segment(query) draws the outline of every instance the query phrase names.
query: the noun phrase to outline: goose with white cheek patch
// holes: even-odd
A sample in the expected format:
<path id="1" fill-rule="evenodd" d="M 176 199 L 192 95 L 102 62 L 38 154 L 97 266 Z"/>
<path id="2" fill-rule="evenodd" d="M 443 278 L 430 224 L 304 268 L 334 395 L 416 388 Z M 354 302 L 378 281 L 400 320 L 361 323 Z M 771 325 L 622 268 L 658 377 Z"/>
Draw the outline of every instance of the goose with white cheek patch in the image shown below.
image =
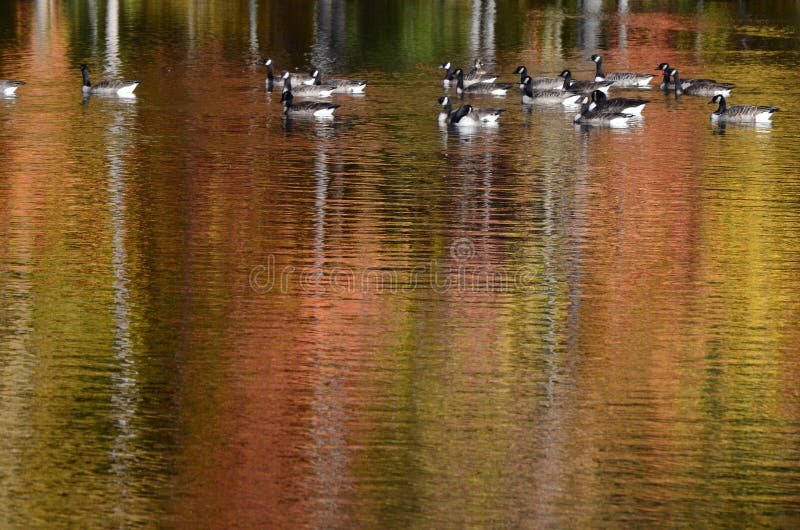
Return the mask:
<path id="1" fill-rule="evenodd" d="M 314 72 L 313 70 L 312 72 L 308 74 L 297 72 L 292 73 L 292 80 L 295 85 L 313 85 L 315 81 Z M 276 77 L 274 73 L 275 70 L 273 61 L 270 57 L 260 62 L 265 65 L 267 69 L 267 76 L 266 83 L 271 84 L 282 80 L 281 76 Z"/>
<path id="2" fill-rule="evenodd" d="M 671 69 L 669 63 L 663 62 L 656 67 L 655 70 L 664 72 L 662 82 L 660 85 L 661 90 L 675 90 L 675 84 L 671 78 Z M 716 81 L 711 79 L 706 79 L 684 78 L 681 77 L 681 84 L 683 89 L 694 83 L 716 83 Z"/>
<path id="3" fill-rule="evenodd" d="M 732 89 L 735 88 L 735 85 L 728 83 L 706 82 L 696 81 L 685 87 L 680 78 L 677 70 L 673 68 L 670 72 L 674 82 L 676 95 L 684 94 L 694 96 L 707 97 L 717 95 L 721 95 L 728 98 Z"/>
<path id="4" fill-rule="evenodd" d="M 717 122 L 746 123 L 770 123 L 773 114 L 779 111 L 779 108 L 772 106 L 737 105 L 727 106 L 726 98 L 723 95 L 717 94 L 707 103 L 712 104 L 718 104 L 718 109 L 711 114 L 711 120 Z"/>
<path id="5" fill-rule="evenodd" d="M 463 84 L 465 88 L 476 84 L 485 83 L 494 83 L 499 75 L 495 74 L 463 73 L 463 70 L 459 69 L 452 69 L 451 63 L 447 62 L 441 66 L 446 69 L 445 81 L 449 78 L 449 82 L 444 84 L 445 87 L 451 86 L 457 84 L 457 72 L 462 70 Z"/>
<path id="6" fill-rule="evenodd" d="M 334 86 L 320 85 L 302 85 L 294 86 L 291 73 L 285 71 L 281 73 L 281 77 L 284 81 L 283 91 L 291 91 L 295 95 L 302 97 L 330 97 L 336 89 Z"/>
<path id="7" fill-rule="evenodd" d="M 304 101 L 297 103 L 293 103 L 293 95 L 291 90 L 283 90 L 280 102 L 284 104 L 284 115 L 289 116 L 293 115 L 321 117 L 332 117 L 334 112 L 340 105 L 336 104 L 322 102 Z"/>
<path id="8" fill-rule="evenodd" d="M 641 116 L 646 105 L 649 101 L 648 100 L 629 98 L 609 98 L 601 91 L 598 90 L 591 93 L 591 102 L 589 106 L 589 111 L 599 106 L 607 112 L 618 112 L 637 116 Z"/>
<path id="9" fill-rule="evenodd" d="M 457 93 L 460 95 L 486 95 L 505 96 L 512 87 L 512 85 L 508 83 L 478 82 L 471 85 L 465 86 L 463 70 L 458 69 L 454 72 L 457 82 Z"/>
<path id="10" fill-rule="evenodd" d="M 476 108 L 469 105 L 464 105 L 460 107 L 456 111 L 452 111 L 452 103 L 449 96 L 441 96 L 437 102 L 443 107 L 438 116 L 438 121 L 439 125 L 446 125 L 451 124 L 461 126 L 471 126 L 496 123 L 502 114 L 507 109 L 499 108 Z"/>
<path id="11" fill-rule="evenodd" d="M 594 81 L 576 80 L 572 79 L 570 70 L 563 70 L 560 75 L 563 79 L 563 90 L 568 90 L 576 93 L 580 93 L 587 96 L 591 94 L 594 90 L 600 90 L 607 93 L 609 89 L 614 83 L 610 81 Z"/>
<path id="12" fill-rule="evenodd" d="M 525 77 L 531 77 L 531 88 L 537 90 L 562 90 L 564 83 L 563 77 L 534 77 L 530 76 L 526 66 L 520 64 L 513 73 L 520 75 L 520 81 L 519 86 L 520 90 L 525 90 Z"/>
<path id="13" fill-rule="evenodd" d="M 366 80 L 355 80 L 339 78 L 335 78 L 323 80 L 319 70 L 314 70 L 315 78 L 314 86 L 324 85 L 334 87 L 334 93 L 363 93 L 368 83 Z"/>
<path id="14" fill-rule="evenodd" d="M 588 59 L 596 63 L 596 71 L 595 82 L 608 81 L 614 82 L 614 88 L 648 87 L 650 82 L 655 76 L 650 74 L 627 72 L 617 72 L 606 75 L 603 71 L 602 58 L 599 54 L 594 54 Z"/>
<path id="15" fill-rule="evenodd" d="M 528 75 L 524 81 L 524 89 L 522 97 L 522 103 L 526 105 L 545 105 L 560 104 L 566 106 L 578 106 L 583 99 L 583 95 L 574 93 L 570 91 L 549 89 L 532 89 L 532 78 Z"/>
<path id="16" fill-rule="evenodd" d="M 573 118 L 574 123 L 582 125 L 602 126 L 616 128 L 628 127 L 631 119 L 635 117 L 629 114 L 617 112 L 609 112 L 597 106 L 593 109 L 589 110 L 589 98 L 584 96 L 584 104 L 580 113 Z"/>
<path id="17" fill-rule="evenodd" d="M 141 81 L 137 80 L 104 80 L 94 84 L 91 83 L 88 72 L 88 66 L 82 63 L 81 68 L 83 79 L 83 84 L 82 89 L 84 94 L 103 95 L 112 95 L 122 97 L 134 97 L 133 91 L 137 88 Z"/>

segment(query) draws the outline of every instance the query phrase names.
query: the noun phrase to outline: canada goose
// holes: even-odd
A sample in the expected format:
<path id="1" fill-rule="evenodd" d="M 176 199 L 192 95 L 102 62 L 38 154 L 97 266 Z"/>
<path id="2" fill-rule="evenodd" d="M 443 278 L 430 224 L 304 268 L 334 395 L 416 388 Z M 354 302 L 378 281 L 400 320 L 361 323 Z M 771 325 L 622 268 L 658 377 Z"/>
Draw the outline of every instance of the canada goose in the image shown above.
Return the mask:
<path id="1" fill-rule="evenodd" d="M 641 116 L 645 106 L 650 101 L 641 99 L 621 98 L 614 98 L 608 99 L 605 93 L 598 90 L 592 92 L 591 97 L 592 101 L 589 106 L 589 111 L 598 108 L 608 113 L 618 112 L 637 116 Z"/>
<path id="2" fill-rule="evenodd" d="M 476 58 L 474 61 L 473 66 L 468 74 L 473 74 L 484 75 L 488 73 L 484 68 L 484 64 L 480 58 Z"/>
<path id="3" fill-rule="evenodd" d="M 291 90 L 284 89 L 280 101 L 284 106 L 284 110 L 283 114 L 288 116 L 293 115 L 302 115 L 318 117 L 331 117 L 335 110 L 341 105 L 329 103 L 308 101 L 304 101 L 297 103 L 293 103 L 293 95 Z"/>
<path id="4" fill-rule="evenodd" d="M 481 76 L 485 79 L 492 79 L 492 81 L 497 80 L 498 74 L 489 72 L 483 67 L 485 66 L 483 62 L 480 58 L 476 58 L 470 71 L 470 72 L 465 75 L 466 77 L 474 75 Z"/>
<path id="5" fill-rule="evenodd" d="M 728 107 L 725 96 L 717 94 L 707 103 L 712 104 L 718 103 L 718 109 L 711 114 L 711 121 L 746 123 L 767 123 L 771 121 L 772 114 L 780 110 L 779 108 L 770 106 L 734 105 Z"/>
<path id="6" fill-rule="evenodd" d="M 593 90 L 600 90 L 607 93 L 610 86 L 614 84 L 612 81 L 593 81 L 573 80 L 569 70 L 563 70 L 560 75 L 563 79 L 563 90 L 568 90 L 576 93 L 580 93 L 589 96 Z"/>
<path id="7" fill-rule="evenodd" d="M 664 62 L 655 68 L 655 70 L 664 72 L 662 82 L 660 85 L 661 90 L 675 90 L 675 83 L 671 80 L 670 67 L 668 63 Z M 684 88 L 694 83 L 716 83 L 716 81 L 711 79 L 703 79 L 681 78 L 681 83 Z"/>
<path id="8" fill-rule="evenodd" d="M 368 82 L 364 80 L 354 80 L 337 78 L 327 79 L 323 82 L 320 71 L 315 69 L 315 80 L 314 84 L 318 86 L 321 85 L 331 86 L 335 88 L 334 93 L 363 93 L 366 87 Z"/>
<path id="9" fill-rule="evenodd" d="M 565 106 L 569 106 L 578 105 L 583 98 L 583 94 L 577 94 L 570 91 L 550 89 L 532 89 L 532 77 L 526 76 L 524 84 L 525 88 L 522 97 L 522 104 L 561 104 Z"/>
<path id="10" fill-rule="evenodd" d="M 281 72 L 281 77 L 284 81 L 283 91 L 290 91 L 299 96 L 306 97 L 330 97 L 337 87 L 324 85 L 299 85 L 295 87 L 292 82 L 292 75 L 286 71 Z"/>
<path id="11" fill-rule="evenodd" d="M 563 88 L 564 80 L 560 77 L 531 77 L 531 85 L 532 89 L 553 90 L 560 90 Z M 524 90 L 525 88 L 525 78 L 530 77 L 527 68 L 523 65 L 521 65 L 512 73 L 520 75 L 519 89 Z"/>
<path id="12" fill-rule="evenodd" d="M 583 97 L 584 104 L 580 113 L 575 116 L 573 120 L 574 123 L 583 125 L 606 126 L 617 128 L 626 127 L 629 125 L 629 120 L 634 117 L 633 115 L 619 112 L 611 112 L 605 111 L 599 107 L 589 110 L 589 97 Z"/>
<path id="13" fill-rule="evenodd" d="M 315 82 L 314 72 L 313 71 L 309 74 L 300 73 L 298 72 L 292 73 L 292 78 L 295 85 L 313 85 Z M 267 69 L 267 77 L 266 81 L 269 85 L 276 81 L 280 81 L 282 77 L 275 77 L 274 72 L 274 64 L 272 58 L 267 58 L 260 63 L 265 65 Z"/>
<path id="14" fill-rule="evenodd" d="M 22 81 L 14 80 L 0 80 L 0 92 L 5 96 L 12 96 L 19 87 L 25 85 L 26 83 Z"/>
<path id="15" fill-rule="evenodd" d="M 463 74 L 463 84 L 465 88 L 475 84 L 482 83 L 492 83 L 499 77 L 495 74 L 487 74 L 487 75 L 471 73 Z M 459 70 L 454 71 L 450 62 L 445 62 L 439 67 L 446 70 L 444 81 L 443 79 L 443 84 L 446 88 L 457 82 L 455 72 Z"/>
<path id="16" fill-rule="evenodd" d="M 469 85 L 465 85 L 463 70 L 458 69 L 453 73 L 457 80 L 457 91 L 459 95 L 465 94 L 468 95 L 479 95 L 477 94 L 490 95 L 505 96 L 508 90 L 512 88 L 512 85 L 508 83 L 480 82 Z"/>
<path id="17" fill-rule="evenodd" d="M 628 87 L 647 87 L 655 75 L 649 74 L 626 72 L 618 72 L 605 75 L 603 71 L 601 55 L 594 54 L 588 59 L 596 63 L 596 74 L 594 79 L 596 82 L 605 81 L 612 81 L 615 87 L 625 88 Z"/>
<path id="18" fill-rule="evenodd" d="M 497 108 L 476 108 L 469 105 L 463 105 L 453 113 L 452 108 L 452 104 L 449 96 L 441 96 L 437 102 L 443 107 L 438 116 L 438 121 L 439 125 L 443 125 L 452 124 L 461 126 L 468 125 L 475 125 L 491 123 L 496 123 L 499 119 L 501 115 L 507 109 Z M 468 110 L 461 110 L 465 108 L 466 106 Z"/>
<path id="19" fill-rule="evenodd" d="M 720 83 L 700 80 L 696 80 L 690 84 L 686 85 L 681 81 L 677 70 L 673 68 L 669 70 L 674 82 L 676 94 L 685 94 L 695 96 L 701 96 L 705 97 L 717 95 L 722 95 L 726 97 L 730 96 L 730 91 L 736 86 L 729 83 Z"/>
<path id="20" fill-rule="evenodd" d="M 138 80 L 103 80 L 93 85 L 90 81 L 87 64 L 81 64 L 81 68 L 83 79 L 83 85 L 82 89 L 85 94 L 110 95 L 115 95 L 123 97 L 132 97 L 134 91 L 141 82 Z"/>

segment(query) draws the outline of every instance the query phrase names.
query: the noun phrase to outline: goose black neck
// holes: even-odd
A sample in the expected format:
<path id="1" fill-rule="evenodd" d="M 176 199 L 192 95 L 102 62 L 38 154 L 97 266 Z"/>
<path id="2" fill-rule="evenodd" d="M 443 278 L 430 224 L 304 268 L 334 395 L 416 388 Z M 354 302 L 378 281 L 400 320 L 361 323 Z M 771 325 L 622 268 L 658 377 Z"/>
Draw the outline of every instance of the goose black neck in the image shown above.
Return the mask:
<path id="1" fill-rule="evenodd" d="M 524 84 L 525 82 L 525 78 L 529 75 L 526 67 L 522 67 L 521 71 L 520 72 L 520 82 Z"/>
<path id="2" fill-rule="evenodd" d="M 719 95 L 719 105 L 717 111 L 718 114 L 724 113 L 726 111 L 727 105 L 725 97 L 721 95 Z"/>
<path id="3" fill-rule="evenodd" d="M 602 110 L 606 103 L 607 98 L 605 94 L 601 90 L 597 90 L 593 92 L 594 102 L 596 106 L 595 109 Z"/>
<path id="4" fill-rule="evenodd" d="M 457 77 L 457 89 L 463 91 L 464 87 L 463 72 L 459 71 Z"/>
<path id="5" fill-rule="evenodd" d="M 532 85 L 532 79 L 531 81 L 530 78 L 524 83 L 524 91 L 525 95 L 531 98 L 533 98 Z"/>
<path id="6" fill-rule="evenodd" d="M 82 67 L 83 86 L 88 87 L 92 87 L 89 77 L 88 73 L 88 69 L 84 67 L 83 69 Z"/>
<path id="7" fill-rule="evenodd" d="M 289 91 L 290 92 L 292 88 L 291 81 L 291 76 L 286 76 L 284 80 L 284 91 Z"/>
<path id="8" fill-rule="evenodd" d="M 669 69 L 665 69 L 664 71 L 662 83 L 663 83 L 665 88 L 667 87 L 670 81 Z"/>
<path id="9" fill-rule="evenodd" d="M 673 74 L 673 81 L 675 85 L 675 89 L 676 93 L 680 93 L 682 92 L 682 88 L 680 79 L 679 74 L 676 70 Z"/>
<path id="10" fill-rule="evenodd" d="M 446 103 L 443 107 L 443 112 L 447 114 L 448 115 L 450 115 L 452 111 L 452 104 L 449 99 L 448 99 Z"/>
<path id="11" fill-rule="evenodd" d="M 274 80 L 274 68 L 272 62 L 271 62 L 266 65 L 267 67 L 267 78 L 269 82 L 273 82 Z"/>
<path id="12" fill-rule="evenodd" d="M 457 109 L 452 118 L 452 123 L 457 123 L 465 116 L 470 112 L 471 108 L 469 105 L 463 105 Z"/>
<path id="13" fill-rule="evenodd" d="M 572 84 L 571 79 L 571 74 L 567 74 L 563 76 L 564 78 L 564 82 L 562 88 L 564 90 L 568 90 Z"/>
<path id="14" fill-rule="evenodd" d="M 605 78 L 602 65 L 602 58 L 598 58 L 596 62 L 596 77 L 600 77 Z"/>
<path id="15" fill-rule="evenodd" d="M 444 79 L 448 81 L 452 81 L 453 77 L 453 75 L 452 66 L 448 66 L 446 69 Z"/>

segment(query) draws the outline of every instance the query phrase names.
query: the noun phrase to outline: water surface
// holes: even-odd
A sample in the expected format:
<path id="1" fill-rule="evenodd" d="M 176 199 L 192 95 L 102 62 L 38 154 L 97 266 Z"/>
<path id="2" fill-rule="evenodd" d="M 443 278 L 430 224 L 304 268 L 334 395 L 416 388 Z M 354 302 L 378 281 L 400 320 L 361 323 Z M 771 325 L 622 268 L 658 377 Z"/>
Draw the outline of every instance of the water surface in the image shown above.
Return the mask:
<path id="1" fill-rule="evenodd" d="M 319 527 L 793 527 L 800 521 L 800 181 L 797 177 L 799 10 L 792 2 L 508 2 L 172 1 L 6 1 L 0 9 L 0 77 L 26 80 L 17 97 L 0 99 L 0 429 L 0 526 L 11 528 L 143 526 L 188 528 Z M 507 108 L 499 127 L 468 131 L 438 128 L 435 117 L 443 59 L 467 66 L 478 55 L 507 82 L 518 64 L 551 76 L 568 66 L 579 79 L 591 77 L 593 53 L 603 52 L 607 70 L 649 71 L 666 60 L 686 75 L 737 82 L 732 102 L 781 106 L 773 127 L 711 126 L 706 99 L 665 95 L 658 90 L 617 92 L 651 99 L 643 121 L 626 130 L 576 128 L 563 108 L 522 108 L 517 95 L 473 101 Z M 281 69 L 322 68 L 333 75 L 370 79 L 366 96 L 335 96 L 341 106 L 333 120 L 286 119 L 256 60 L 270 55 Z M 79 63 L 88 63 L 94 78 L 141 78 L 136 99 L 81 98 Z"/>

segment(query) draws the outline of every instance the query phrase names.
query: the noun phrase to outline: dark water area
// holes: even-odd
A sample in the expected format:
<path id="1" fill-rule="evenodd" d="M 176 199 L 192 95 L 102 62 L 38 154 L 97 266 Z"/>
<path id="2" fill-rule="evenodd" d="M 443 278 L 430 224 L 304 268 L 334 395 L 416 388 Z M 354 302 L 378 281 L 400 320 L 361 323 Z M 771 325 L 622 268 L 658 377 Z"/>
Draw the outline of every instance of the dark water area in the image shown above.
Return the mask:
<path id="1" fill-rule="evenodd" d="M 796 527 L 800 520 L 800 181 L 797 172 L 800 12 L 797 2 L 723 2 L 297 1 L 13 0 L 0 4 L 0 78 L 25 80 L 16 97 L 0 97 L 0 526 L 4 528 L 374 528 Z M 730 103 L 780 106 L 771 126 L 712 125 L 708 98 L 669 95 L 657 90 L 612 90 L 612 95 L 649 98 L 643 119 L 626 129 L 575 126 L 573 109 L 521 105 L 519 95 L 469 99 L 475 105 L 507 108 L 497 127 L 439 128 L 435 100 L 443 94 L 441 61 L 467 66 L 478 56 L 507 83 L 520 63 L 537 75 L 555 75 L 568 67 L 579 80 L 593 77 L 592 53 L 603 53 L 606 71 L 652 71 L 662 61 L 678 66 L 684 76 L 736 82 Z M 283 118 L 279 92 L 266 90 L 264 57 L 282 69 L 369 80 L 365 95 L 334 94 L 334 119 Z M 79 64 L 88 63 L 93 79 L 141 79 L 135 98 L 82 97 Z"/>

